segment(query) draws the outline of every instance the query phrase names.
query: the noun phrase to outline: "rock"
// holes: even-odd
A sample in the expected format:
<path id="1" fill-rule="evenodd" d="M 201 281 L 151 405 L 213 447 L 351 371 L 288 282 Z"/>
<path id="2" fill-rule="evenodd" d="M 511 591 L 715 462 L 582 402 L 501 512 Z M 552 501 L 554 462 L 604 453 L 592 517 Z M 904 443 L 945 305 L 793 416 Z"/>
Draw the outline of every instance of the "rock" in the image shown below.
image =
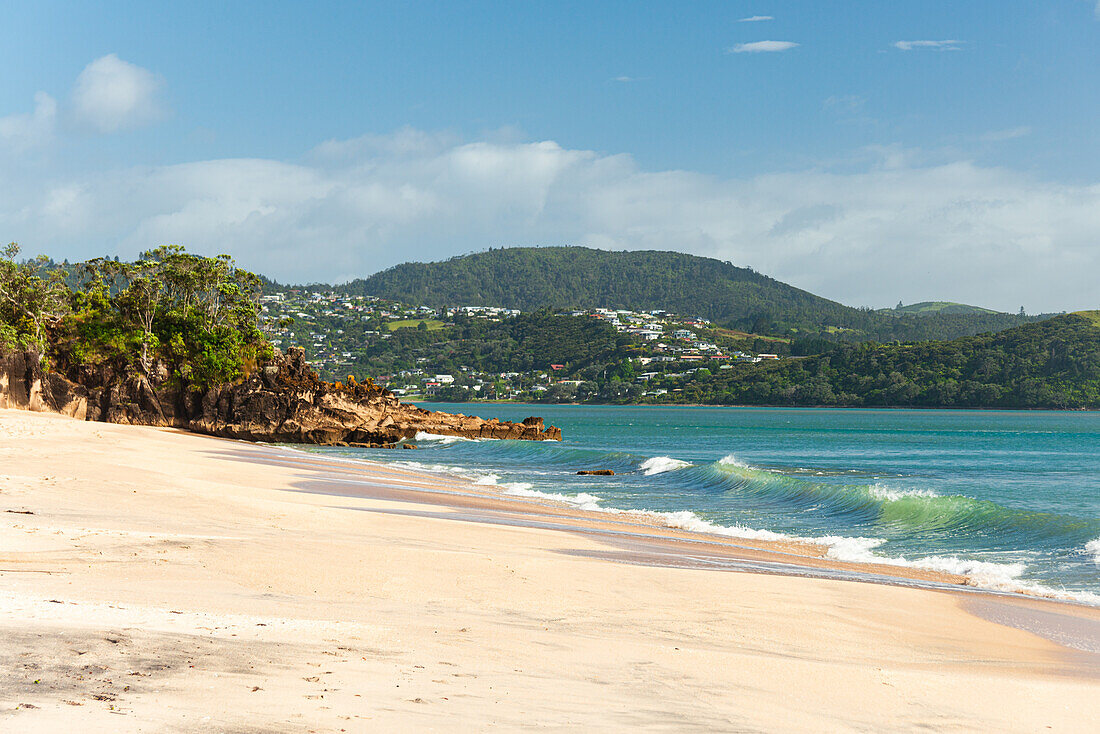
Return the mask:
<path id="1" fill-rule="evenodd" d="M 420 432 L 468 438 L 533 440 L 561 440 L 561 431 L 532 416 L 519 424 L 437 412 L 401 403 L 389 390 L 351 381 L 346 385 L 322 382 L 306 362 L 303 349 L 291 347 L 285 356 L 277 352 L 273 359 L 241 382 L 200 391 L 160 379 L 168 370 L 155 369 L 152 378 L 133 370 L 118 372 L 107 366 L 62 368 L 57 372 L 45 371 L 35 351 L 0 351 L 0 407 L 53 411 L 88 420 L 140 425 L 171 426 L 223 437 L 254 441 L 392 448 Z"/>
<path id="2" fill-rule="evenodd" d="M 615 474 L 614 470 L 604 469 L 599 470 L 582 470 L 577 472 L 577 475 L 602 476 L 614 476 Z"/>

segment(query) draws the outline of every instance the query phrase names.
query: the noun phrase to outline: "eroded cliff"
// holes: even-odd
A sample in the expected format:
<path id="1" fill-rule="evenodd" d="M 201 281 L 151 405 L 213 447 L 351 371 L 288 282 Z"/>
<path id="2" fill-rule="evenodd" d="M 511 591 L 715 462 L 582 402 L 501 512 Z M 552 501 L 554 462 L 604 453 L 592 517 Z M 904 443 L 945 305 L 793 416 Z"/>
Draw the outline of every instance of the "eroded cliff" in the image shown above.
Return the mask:
<path id="1" fill-rule="evenodd" d="M 177 427 L 212 435 L 255 441 L 339 445 L 391 446 L 420 432 L 460 437 L 531 440 L 561 440 L 561 431 L 533 417 L 517 423 L 430 411 L 401 402 L 389 391 L 369 385 L 322 382 L 304 360 L 302 350 L 291 348 L 286 355 L 278 355 L 241 382 L 198 391 L 158 381 L 138 372 L 117 373 L 109 369 L 68 370 L 68 376 L 43 369 L 39 355 L 32 351 L 0 351 L 0 407 L 59 412 L 81 419 L 127 424 Z"/>

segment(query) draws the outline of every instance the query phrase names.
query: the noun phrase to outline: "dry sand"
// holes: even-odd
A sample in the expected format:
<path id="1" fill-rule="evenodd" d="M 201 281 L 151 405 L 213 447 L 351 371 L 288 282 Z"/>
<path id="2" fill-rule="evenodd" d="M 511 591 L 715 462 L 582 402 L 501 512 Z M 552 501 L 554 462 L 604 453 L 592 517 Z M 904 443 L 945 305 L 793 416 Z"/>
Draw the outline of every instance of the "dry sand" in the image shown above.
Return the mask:
<path id="1" fill-rule="evenodd" d="M 350 464 L 166 430 L 81 422 L 53 415 L 0 410 L 0 732 L 197 731 L 255 732 L 564 730 L 757 731 L 1095 731 L 1100 716 L 1100 610 L 1030 599 L 762 573 L 730 573 L 729 568 L 769 569 L 776 563 L 806 575 L 837 565 L 801 549 L 708 538 L 548 505 L 494 497 L 488 491 L 381 466 Z"/>

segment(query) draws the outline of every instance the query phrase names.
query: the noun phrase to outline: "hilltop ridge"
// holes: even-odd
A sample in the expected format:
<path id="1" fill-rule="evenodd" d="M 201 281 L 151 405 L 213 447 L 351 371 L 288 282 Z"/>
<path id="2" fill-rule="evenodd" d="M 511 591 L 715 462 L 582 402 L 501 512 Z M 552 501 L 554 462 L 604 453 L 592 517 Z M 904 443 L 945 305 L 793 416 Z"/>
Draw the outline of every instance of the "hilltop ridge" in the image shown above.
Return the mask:
<path id="1" fill-rule="evenodd" d="M 542 309 L 607 308 L 694 314 L 731 328 L 761 334 L 786 336 L 820 334 L 837 341 L 909 341 L 950 338 L 1000 330 L 1042 318 L 946 304 L 939 308 L 922 308 L 917 312 L 855 308 L 814 294 L 752 270 L 715 259 L 669 251 L 606 251 L 577 246 L 500 248 L 429 263 L 408 262 L 332 288 L 345 294 L 371 296 L 437 308 L 459 305 L 494 306 L 530 311 Z"/>

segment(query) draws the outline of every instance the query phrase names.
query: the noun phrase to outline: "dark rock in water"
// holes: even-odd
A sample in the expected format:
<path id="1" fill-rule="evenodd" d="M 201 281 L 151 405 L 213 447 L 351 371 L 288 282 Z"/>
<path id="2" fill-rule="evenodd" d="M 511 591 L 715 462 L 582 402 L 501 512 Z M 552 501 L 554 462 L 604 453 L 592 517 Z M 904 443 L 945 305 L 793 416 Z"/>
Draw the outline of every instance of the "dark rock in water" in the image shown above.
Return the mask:
<path id="1" fill-rule="evenodd" d="M 350 381 L 347 385 L 322 382 L 306 362 L 301 348 L 290 348 L 285 356 L 277 352 L 275 358 L 240 382 L 201 391 L 159 380 L 155 384 L 146 375 L 132 371 L 117 373 L 106 367 L 69 369 L 67 376 L 44 370 L 37 352 L 0 352 L 0 407 L 56 412 L 82 419 L 128 424 L 178 427 L 217 436 L 256 441 L 390 448 L 420 432 L 469 438 L 536 440 L 561 440 L 560 428 L 544 426 L 542 418 L 530 417 L 519 424 L 437 412 L 402 403 L 386 389 Z M 153 375 L 167 374 L 167 370 L 154 369 Z"/>
<path id="2" fill-rule="evenodd" d="M 601 470 L 582 470 L 577 472 L 577 475 L 600 476 L 615 476 L 615 471 L 607 469 L 603 469 Z"/>

